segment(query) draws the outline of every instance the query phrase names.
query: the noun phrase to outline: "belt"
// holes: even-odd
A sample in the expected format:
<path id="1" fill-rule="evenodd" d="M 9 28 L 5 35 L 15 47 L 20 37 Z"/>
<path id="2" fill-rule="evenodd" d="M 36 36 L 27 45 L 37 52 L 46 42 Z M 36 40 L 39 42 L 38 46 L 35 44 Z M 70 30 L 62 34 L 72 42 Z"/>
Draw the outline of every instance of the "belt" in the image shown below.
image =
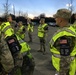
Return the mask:
<path id="1" fill-rule="evenodd" d="M 57 54 L 53 54 L 54 57 L 61 58 L 61 55 Z M 73 60 L 75 59 L 75 56 L 70 56 L 72 61 Z M 66 57 L 66 56 L 65 55 L 65 57 Z"/>

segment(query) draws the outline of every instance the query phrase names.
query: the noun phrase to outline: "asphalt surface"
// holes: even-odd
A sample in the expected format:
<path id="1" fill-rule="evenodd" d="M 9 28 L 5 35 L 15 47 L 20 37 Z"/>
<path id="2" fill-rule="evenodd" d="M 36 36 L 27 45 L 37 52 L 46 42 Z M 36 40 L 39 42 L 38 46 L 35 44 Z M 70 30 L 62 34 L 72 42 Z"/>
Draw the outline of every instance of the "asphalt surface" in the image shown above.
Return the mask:
<path id="1" fill-rule="evenodd" d="M 52 67 L 51 58 L 51 53 L 49 47 L 50 49 L 49 44 L 49 42 L 53 35 L 57 30 L 59 27 L 54 27 L 48 26 L 49 28 L 49 30 L 46 37 L 46 53 L 44 56 L 43 53 L 37 52 L 38 48 L 39 50 L 39 39 L 37 35 L 38 30 L 37 32 L 37 30 L 38 26 L 34 26 L 34 32 L 32 34 L 33 42 L 32 43 L 27 43 L 29 44 L 31 48 L 31 52 L 35 60 L 35 67 L 34 74 L 32 75 L 55 75 L 55 70 L 53 66 Z M 25 40 L 28 42 L 29 40 L 27 32 L 26 31 L 26 35 Z"/>

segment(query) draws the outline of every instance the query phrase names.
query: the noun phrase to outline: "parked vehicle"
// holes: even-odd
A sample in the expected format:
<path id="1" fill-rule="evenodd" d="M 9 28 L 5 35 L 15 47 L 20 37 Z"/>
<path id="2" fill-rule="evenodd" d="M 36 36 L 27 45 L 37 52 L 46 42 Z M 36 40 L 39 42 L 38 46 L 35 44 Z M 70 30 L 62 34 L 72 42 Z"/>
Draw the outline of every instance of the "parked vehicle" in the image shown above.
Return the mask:
<path id="1" fill-rule="evenodd" d="M 36 26 L 40 24 L 36 22 L 32 22 L 34 26 Z"/>
<path id="2" fill-rule="evenodd" d="M 58 27 L 56 23 L 54 22 L 49 22 L 48 24 L 49 26 Z"/>

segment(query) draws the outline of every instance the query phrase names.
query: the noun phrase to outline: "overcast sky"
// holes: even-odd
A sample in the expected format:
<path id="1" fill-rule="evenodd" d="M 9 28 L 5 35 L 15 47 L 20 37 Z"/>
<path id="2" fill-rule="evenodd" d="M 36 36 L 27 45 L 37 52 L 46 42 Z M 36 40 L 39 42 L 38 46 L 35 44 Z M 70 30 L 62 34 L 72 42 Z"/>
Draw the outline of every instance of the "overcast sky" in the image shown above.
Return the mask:
<path id="1" fill-rule="evenodd" d="M 21 11 L 24 13 L 28 13 L 29 16 L 34 17 L 32 16 L 37 16 L 42 13 L 45 13 L 46 16 L 51 16 L 56 13 L 57 10 L 61 8 L 69 8 L 65 5 L 67 4 L 70 4 L 71 2 L 70 1 L 72 0 L 8 0 L 10 5 L 9 4 L 10 12 L 13 13 L 12 5 L 16 6 L 15 7 L 16 14 L 18 15 L 18 12 Z M 2 14 L 4 10 L 3 8 L 3 4 L 7 3 L 6 2 L 6 0 L 0 0 L 0 14 Z M 76 1 L 76 0 L 73 0 L 74 13 L 76 10 L 76 3 L 75 5 Z"/>

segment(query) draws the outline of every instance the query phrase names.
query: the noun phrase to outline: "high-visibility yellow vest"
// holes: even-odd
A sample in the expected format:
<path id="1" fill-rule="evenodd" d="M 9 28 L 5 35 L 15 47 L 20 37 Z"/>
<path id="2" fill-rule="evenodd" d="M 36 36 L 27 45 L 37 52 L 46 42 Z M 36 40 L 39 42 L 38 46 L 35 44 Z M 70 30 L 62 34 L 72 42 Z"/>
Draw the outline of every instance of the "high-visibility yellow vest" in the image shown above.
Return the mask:
<path id="1" fill-rule="evenodd" d="M 24 53 L 25 53 L 24 56 L 26 54 L 30 58 L 32 58 L 32 54 L 29 52 L 28 54 L 26 53 L 32 49 L 30 47 L 25 41 L 24 41 L 19 37 L 16 35 L 19 42 L 21 46 L 22 47 L 20 52 L 23 54 Z"/>
<path id="2" fill-rule="evenodd" d="M 28 24 L 28 26 L 27 30 L 31 32 L 33 32 L 33 25 Z"/>
<path id="3" fill-rule="evenodd" d="M 38 37 L 44 37 L 45 33 L 44 34 L 44 30 L 45 32 L 44 27 L 47 26 L 46 22 L 45 24 L 41 25 L 39 25 L 38 30 Z"/>
<path id="4" fill-rule="evenodd" d="M 23 28 L 26 28 L 22 25 L 18 30 L 17 35 L 23 39 L 25 38 L 25 33 L 20 33 L 23 32 Z"/>
<path id="5" fill-rule="evenodd" d="M 1 35 L 1 24 L 0 26 L 0 35 Z M 0 36 L 0 37 L 1 37 L 1 36 Z"/>
<path id="6" fill-rule="evenodd" d="M 61 37 L 66 35 L 67 36 L 71 36 L 76 38 L 76 34 L 74 29 L 71 25 L 70 27 L 66 28 L 68 27 L 65 28 L 65 27 L 57 31 L 54 35 L 50 42 L 50 50 L 52 53 L 52 59 L 53 65 L 56 69 L 58 72 L 60 68 L 59 65 L 60 58 L 60 54 L 59 50 L 58 50 L 53 46 L 57 39 Z M 71 57 L 74 57 L 76 54 L 76 43 L 71 53 L 70 54 Z M 74 63 L 73 65 L 75 65 L 75 61 L 75 58 L 72 62 Z M 70 72 L 70 75 L 72 75 L 73 72 Z M 72 68 L 73 68 L 73 67 L 72 66 Z M 74 69 L 75 69 L 75 68 L 74 67 Z"/>
<path id="7" fill-rule="evenodd" d="M 16 36 L 19 42 L 22 47 L 21 49 L 21 53 L 26 52 L 29 50 L 30 50 L 30 48 L 28 44 L 24 41 L 17 35 Z"/>
<path id="8" fill-rule="evenodd" d="M 71 25 L 75 30 L 76 33 L 76 21 Z M 75 58 L 75 73 L 76 71 L 76 56 Z"/>
<path id="9" fill-rule="evenodd" d="M 5 36 L 5 38 L 8 36 L 12 36 L 10 35 L 14 34 L 14 31 L 11 26 L 9 22 L 5 22 L 1 24 L 1 32 L 3 32 Z"/>
<path id="10" fill-rule="evenodd" d="M 74 28 L 70 26 L 69 28 L 65 28 L 61 29 L 56 33 L 54 35 L 50 42 L 51 49 L 49 50 L 53 53 L 60 54 L 59 50 L 58 50 L 53 46 L 55 42 L 58 38 L 66 35 L 67 36 L 71 36 L 76 37 L 76 34 Z M 75 51 L 76 46 L 71 53 L 70 55 L 73 56 L 76 54 L 76 49 Z"/>
<path id="11" fill-rule="evenodd" d="M 6 39 L 7 36 L 10 36 L 14 34 L 14 30 L 12 28 L 9 22 L 6 22 L 2 24 L 0 28 L 3 33 L 4 33 Z M 19 42 L 22 47 L 21 49 L 21 53 L 29 51 L 30 49 L 29 45 L 25 42 L 17 35 L 16 36 Z M 30 52 L 29 57 L 31 58 L 32 57 Z"/>

